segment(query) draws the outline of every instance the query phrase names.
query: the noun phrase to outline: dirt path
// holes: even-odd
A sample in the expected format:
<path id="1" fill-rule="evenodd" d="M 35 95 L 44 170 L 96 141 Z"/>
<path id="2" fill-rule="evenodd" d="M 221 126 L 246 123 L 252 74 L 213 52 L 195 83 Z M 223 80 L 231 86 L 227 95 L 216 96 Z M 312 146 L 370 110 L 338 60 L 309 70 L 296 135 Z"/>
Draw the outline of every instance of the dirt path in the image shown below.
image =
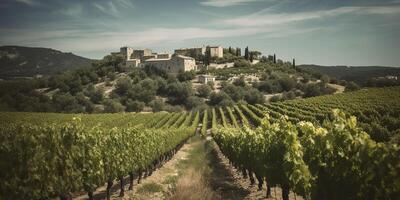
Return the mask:
<path id="1" fill-rule="evenodd" d="M 328 84 L 329 86 L 336 89 L 335 95 L 337 93 L 343 93 L 345 89 L 345 87 L 341 85 L 335 84 Z"/>

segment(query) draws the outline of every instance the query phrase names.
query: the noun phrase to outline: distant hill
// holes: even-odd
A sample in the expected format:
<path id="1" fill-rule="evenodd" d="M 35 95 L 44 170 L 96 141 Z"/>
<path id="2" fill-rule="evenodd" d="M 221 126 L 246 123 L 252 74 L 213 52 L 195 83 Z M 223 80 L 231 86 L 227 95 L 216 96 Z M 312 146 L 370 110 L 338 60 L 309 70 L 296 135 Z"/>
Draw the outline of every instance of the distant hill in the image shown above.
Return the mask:
<path id="1" fill-rule="evenodd" d="M 44 75 L 53 74 L 62 71 L 79 68 L 91 65 L 92 60 L 90 59 L 75 55 L 71 53 L 65 53 L 57 50 L 46 48 L 27 47 L 15 46 L 0 46 L 0 78 L 27 77 L 31 77 L 37 75 Z"/>
<path id="2" fill-rule="evenodd" d="M 378 77 L 382 77 L 390 75 L 395 76 L 400 76 L 400 68 L 394 67 L 371 66 L 329 66 L 309 65 L 299 65 L 300 68 L 314 71 L 322 74 L 326 74 L 329 76 L 349 81 L 354 81 L 360 83 L 362 83 L 371 78 Z"/>

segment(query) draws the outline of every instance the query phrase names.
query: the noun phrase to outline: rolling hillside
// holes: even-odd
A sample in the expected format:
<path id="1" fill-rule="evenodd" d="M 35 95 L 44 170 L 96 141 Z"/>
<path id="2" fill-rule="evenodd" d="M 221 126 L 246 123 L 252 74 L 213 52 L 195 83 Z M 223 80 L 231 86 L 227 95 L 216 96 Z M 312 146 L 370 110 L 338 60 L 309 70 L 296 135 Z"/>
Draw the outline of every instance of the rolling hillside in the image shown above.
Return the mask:
<path id="1" fill-rule="evenodd" d="M 303 69 L 311 70 L 322 74 L 326 74 L 332 77 L 349 81 L 354 81 L 360 83 L 362 83 L 367 80 L 371 78 L 389 76 L 400 76 L 400 68 L 396 67 L 369 66 L 330 66 L 308 65 L 300 65 L 299 67 Z"/>
<path id="2" fill-rule="evenodd" d="M 81 67 L 90 66 L 92 60 L 69 53 L 65 53 L 57 50 L 46 48 L 27 47 L 15 46 L 2 46 L 0 49 L 0 78 L 6 79 L 10 78 L 19 77 L 29 77 L 37 75 L 45 75 L 52 74 L 70 69 L 76 69 Z"/>

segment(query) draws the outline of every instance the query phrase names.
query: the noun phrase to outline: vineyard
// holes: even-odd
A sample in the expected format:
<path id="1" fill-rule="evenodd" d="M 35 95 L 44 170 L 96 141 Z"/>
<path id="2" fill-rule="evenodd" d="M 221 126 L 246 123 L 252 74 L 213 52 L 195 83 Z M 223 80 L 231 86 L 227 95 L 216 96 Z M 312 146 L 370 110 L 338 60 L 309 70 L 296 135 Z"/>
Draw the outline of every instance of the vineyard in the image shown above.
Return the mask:
<path id="1" fill-rule="evenodd" d="M 400 149 L 398 140 L 400 129 L 400 87 L 391 88 L 362 90 L 358 92 L 312 98 L 265 105 L 239 105 L 222 109 L 211 109 L 213 138 L 234 167 L 240 170 L 254 182 L 255 177 L 258 181 L 260 190 L 266 181 L 267 189 L 267 196 L 271 196 L 271 187 L 278 186 L 282 188 L 282 198 L 287 200 L 290 190 L 294 191 L 307 199 L 395 199 L 400 196 Z M 236 128 L 239 124 L 245 128 L 240 129 Z M 360 125 L 356 122 L 358 117 Z"/>
<path id="2" fill-rule="evenodd" d="M 70 192 L 85 190 L 91 198 L 97 187 L 107 183 L 107 197 L 114 180 L 120 180 L 121 188 L 121 196 L 123 196 L 124 177 L 130 175 L 130 189 L 132 189 L 134 175 L 140 179 L 142 175 L 149 176 L 157 168 L 172 157 L 188 138 L 194 134 L 199 120 L 199 112 L 194 113 L 131 114 L 121 115 L 108 114 L 100 115 L 82 115 L 74 116 L 62 114 L 2 113 L 0 136 L 1 144 L 0 148 L 1 164 L 1 169 L 7 169 L 7 171 L 2 170 L 1 177 L 2 182 L 0 190 L 2 195 L 2 199 L 45 199 L 58 196 L 62 199 L 67 199 Z"/>
<path id="3" fill-rule="evenodd" d="M 331 95 L 275 103 L 260 105 L 239 104 L 232 107 L 220 108 L 217 109 L 217 121 L 221 124 L 227 123 L 227 125 L 236 127 L 241 126 L 258 127 L 261 123 L 263 118 L 268 114 L 270 123 L 279 121 L 282 116 L 287 116 L 287 120 L 295 124 L 301 121 L 307 121 L 317 125 L 322 125 L 328 119 L 332 119 L 331 113 L 333 109 L 340 109 L 349 116 L 351 115 L 356 117 L 359 123 L 360 128 L 367 132 L 374 141 L 379 142 L 396 142 L 400 131 L 400 87 L 390 87 L 392 88 L 370 89 L 361 90 L 356 92 Z"/>
<path id="4" fill-rule="evenodd" d="M 282 198 L 286 200 L 291 190 L 307 199 L 396 199 L 400 194 L 400 87 L 364 89 L 354 92 L 259 105 L 239 104 L 228 107 L 215 107 L 208 110 L 176 113 L 141 113 L 76 115 L 72 114 L 18 113 L 0 113 L 0 178 L 3 182 L 0 186 L 1 199 L 45 199 L 57 197 L 68 200 L 70 192 L 87 191 L 90 200 L 97 187 L 107 184 L 107 194 L 116 179 L 121 183 L 120 196 L 124 194 L 123 184 L 129 184 L 132 190 L 134 178 L 141 179 L 144 175 L 148 175 L 168 161 L 190 137 L 194 135 L 199 124 L 198 133 L 208 137 L 210 132 L 215 142 L 233 167 L 239 171 L 253 183 L 257 181 L 260 191 L 265 185 L 267 198 L 271 196 L 271 187 L 282 187 Z M 124 177 L 129 177 L 129 183 L 124 183 Z"/>

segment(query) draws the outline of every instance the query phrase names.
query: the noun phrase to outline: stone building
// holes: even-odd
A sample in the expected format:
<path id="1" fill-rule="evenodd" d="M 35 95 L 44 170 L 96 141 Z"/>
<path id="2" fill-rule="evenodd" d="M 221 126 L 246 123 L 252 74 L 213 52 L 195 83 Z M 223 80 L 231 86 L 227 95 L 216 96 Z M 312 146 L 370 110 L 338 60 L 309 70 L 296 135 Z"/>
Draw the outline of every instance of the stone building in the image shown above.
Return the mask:
<path id="1" fill-rule="evenodd" d="M 167 53 L 159 53 L 158 55 L 157 53 L 157 58 L 162 59 L 167 59 L 171 58 L 171 54 Z"/>
<path id="2" fill-rule="evenodd" d="M 155 54 L 151 54 L 153 55 L 147 55 L 140 58 L 142 62 L 147 61 L 145 60 L 157 58 L 157 55 Z"/>
<path id="3" fill-rule="evenodd" d="M 125 59 L 125 66 L 132 67 L 137 67 L 140 63 L 141 62 L 140 59 L 134 59 L 133 56 L 134 49 L 130 47 L 121 47 L 120 50 L 119 54 L 121 54 Z M 116 54 L 115 52 L 114 54 Z"/>
<path id="4" fill-rule="evenodd" d="M 142 63 L 144 60 L 143 61 L 143 57 L 148 56 L 149 56 L 153 55 L 152 50 L 148 49 L 135 49 L 134 51 L 133 49 L 132 58 L 135 59 L 141 59 Z"/>
<path id="5" fill-rule="evenodd" d="M 209 50 L 211 57 L 215 57 L 222 58 L 223 56 L 223 48 L 220 46 L 209 46 L 208 45 L 207 50 Z"/>
<path id="6" fill-rule="evenodd" d="M 192 48 L 183 48 L 174 50 L 175 54 L 177 54 L 194 58 L 197 60 L 200 60 L 203 55 L 205 55 L 206 49 L 206 47 L 196 47 Z"/>
<path id="7" fill-rule="evenodd" d="M 201 83 L 206 84 L 209 82 L 215 82 L 215 77 L 210 75 L 201 75 L 198 77 L 198 81 Z"/>
<path id="8" fill-rule="evenodd" d="M 193 58 L 175 54 L 171 57 L 167 58 L 154 58 L 146 60 L 144 64 L 146 66 L 152 66 L 162 70 L 164 70 L 168 73 L 176 74 L 182 72 L 196 70 L 196 66 L 195 59 Z"/>
<path id="9" fill-rule="evenodd" d="M 129 59 L 131 60 L 126 60 L 125 62 L 125 66 L 130 67 L 138 67 L 141 62 L 140 59 Z"/>
<path id="10" fill-rule="evenodd" d="M 197 60 L 201 60 L 202 56 L 204 56 L 208 50 L 210 53 L 211 57 L 215 57 L 222 58 L 223 56 L 223 47 L 221 46 L 206 46 L 208 47 L 190 48 L 185 48 L 177 49 L 176 48 L 175 53 L 180 55 L 192 57 L 196 59 Z"/>
<path id="11" fill-rule="evenodd" d="M 123 55 L 126 60 L 130 60 L 132 57 L 133 52 L 134 52 L 133 48 L 125 46 L 126 47 L 121 47 L 120 49 L 120 53 Z"/>

